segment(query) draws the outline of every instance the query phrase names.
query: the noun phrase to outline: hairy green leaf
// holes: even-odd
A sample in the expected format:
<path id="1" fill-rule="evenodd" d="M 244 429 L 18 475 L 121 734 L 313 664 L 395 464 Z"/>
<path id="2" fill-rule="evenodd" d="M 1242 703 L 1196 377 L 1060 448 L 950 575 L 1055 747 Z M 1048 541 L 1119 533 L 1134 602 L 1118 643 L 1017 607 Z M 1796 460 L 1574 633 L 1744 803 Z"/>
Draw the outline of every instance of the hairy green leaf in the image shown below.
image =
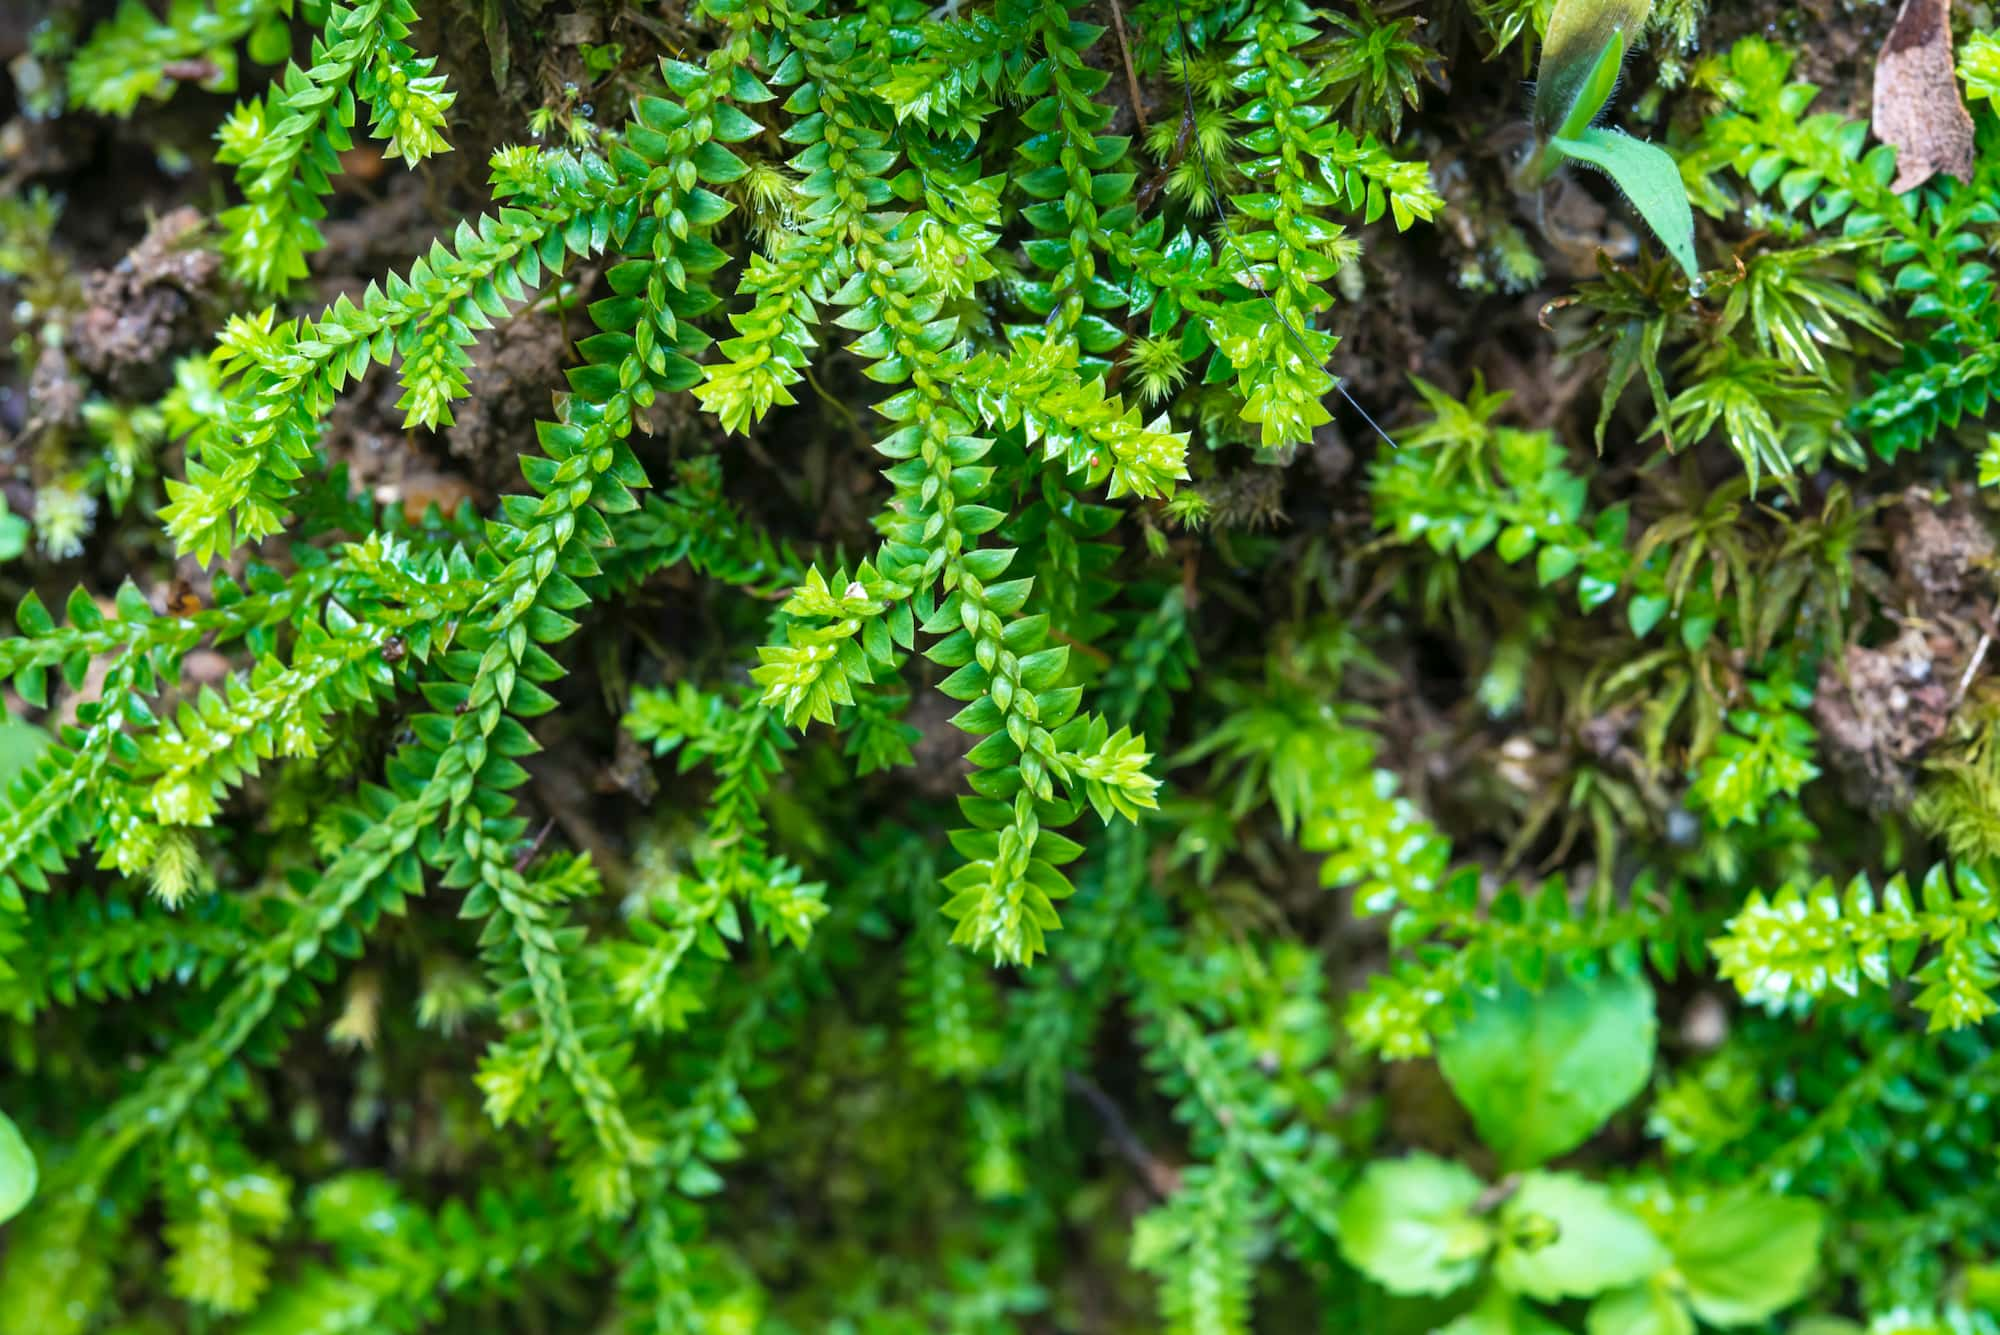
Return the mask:
<path id="1" fill-rule="evenodd" d="M 1562 154 L 1593 165 L 1611 177 L 1692 282 L 1699 278 L 1692 211 L 1674 158 L 1662 148 L 1614 130 L 1590 126 L 1571 137 L 1552 138 L 1550 146 Z"/>
<path id="2" fill-rule="evenodd" d="M 1624 55 L 1642 34 L 1652 0 L 1558 0 L 1551 13 L 1538 68 L 1534 104 L 1534 125 L 1542 136 L 1571 135 L 1591 123 L 1612 93 Z"/>

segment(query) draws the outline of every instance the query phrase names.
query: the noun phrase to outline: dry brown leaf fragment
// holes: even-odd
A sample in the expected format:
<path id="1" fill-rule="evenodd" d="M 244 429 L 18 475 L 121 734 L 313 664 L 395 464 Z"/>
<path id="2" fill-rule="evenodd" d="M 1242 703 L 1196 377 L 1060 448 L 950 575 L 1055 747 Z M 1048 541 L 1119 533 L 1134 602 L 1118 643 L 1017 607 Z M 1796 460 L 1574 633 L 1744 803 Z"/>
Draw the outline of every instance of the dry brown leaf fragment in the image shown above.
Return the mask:
<path id="1" fill-rule="evenodd" d="M 1878 138 L 1897 149 L 1898 173 L 1892 187 L 1897 193 L 1915 188 L 1940 171 L 1964 181 L 1971 178 L 1974 155 L 1974 126 L 1960 94 L 1955 71 L 1950 24 L 1952 0 L 1905 0 L 1878 59 L 1873 92 L 1873 125 Z"/>

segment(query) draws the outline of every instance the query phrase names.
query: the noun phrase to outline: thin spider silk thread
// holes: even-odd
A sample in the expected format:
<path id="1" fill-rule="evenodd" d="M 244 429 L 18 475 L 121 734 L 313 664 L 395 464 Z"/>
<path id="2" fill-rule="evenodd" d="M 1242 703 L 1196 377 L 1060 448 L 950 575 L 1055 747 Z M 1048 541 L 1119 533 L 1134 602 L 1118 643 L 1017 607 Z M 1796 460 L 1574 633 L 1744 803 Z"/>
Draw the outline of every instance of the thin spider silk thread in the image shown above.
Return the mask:
<path id="1" fill-rule="evenodd" d="M 1172 0 L 1180 44 L 1179 56 L 1190 145 L 1199 164 L 1211 198 L 1215 201 L 1221 239 L 1253 282 L 1252 267 L 1227 226 L 1229 208 L 1227 197 L 1220 191 L 1195 123 L 1196 114 L 1188 54 L 1191 42 L 1180 0 Z M 1346 388 L 1341 377 L 1330 372 L 1330 360 L 1321 366 L 1341 396 L 1392 449 L 1400 447 Z M 1310 357 L 1311 349 L 1303 333 L 1276 304 L 1268 292 L 1259 285 L 1255 289 L 1294 342 L 1303 357 Z"/>

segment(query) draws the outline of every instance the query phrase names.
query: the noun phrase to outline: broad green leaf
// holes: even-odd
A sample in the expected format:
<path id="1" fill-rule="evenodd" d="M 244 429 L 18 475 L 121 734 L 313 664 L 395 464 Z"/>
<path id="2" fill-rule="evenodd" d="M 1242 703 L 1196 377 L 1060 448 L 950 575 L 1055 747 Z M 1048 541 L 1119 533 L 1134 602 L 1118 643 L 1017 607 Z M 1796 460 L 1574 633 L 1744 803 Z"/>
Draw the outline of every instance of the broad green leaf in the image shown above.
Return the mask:
<path id="1" fill-rule="evenodd" d="M 4 1112 L 0 1112 L 0 1224 L 19 1214 L 34 1195 L 38 1177 L 36 1161 L 15 1124 Z"/>
<path id="2" fill-rule="evenodd" d="M 1477 1305 L 1438 1330 L 1435 1335 L 1570 1335 L 1565 1329 L 1517 1299 L 1498 1283 L 1490 1286 Z"/>
<path id="3" fill-rule="evenodd" d="M 1621 59 L 1642 33 L 1650 8 L 1650 0 L 1557 0 L 1544 39 L 1536 83 L 1533 123 L 1540 135 L 1573 134 L 1591 121 L 1602 108 L 1614 88 Z"/>
<path id="4" fill-rule="evenodd" d="M 1483 1138 L 1509 1168 L 1531 1167 L 1576 1147 L 1643 1088 L 1652 1068 L 1656 1031 L 1653 994 L 1646 980 L 1608 973 L 1588 982 L 1566 978 L 1537 995 L 1512 984 L 1476 1002 L 1469 1018 L 1439 1044 L 1439 1062 L 1445 1078 L 1473 1118 Z"/>
<path id="5" fill-rule="evenodd" d="M 1654 629 L 1670 608 L 1670 599 L 1663 595 L 1635 595 L 1628 605 L 1628 622 L 1634 635 L 1642 640 Z"/>
<path id="6" fill-rule="evenodd" d="M 50 742 L 49 734 L 31 723 L 0 713 L 0 788 L 30 765 Z"/>
<path id="7" fill-rule="evenodd" d="M 4 498 L 0 498 L 0 562 L 10 561 L 20 556 L 26 549 L 31 530 L 26 518 L 10 513 Z"/>
<path id="8" fill-rule="evenodd" d="M 1692 1214 L 1681 1226 L 1674 1243 L 1675 1264 L 1685 1278 L 1688 1302 L 1703 1321 L 1719 1327 L 1758 1323 L 1804 1296 L 1816 1268 L 1824 1224 L 1823 1210 L 1817 1203 L 1797 1198 L 1766 1196 L 1720 1201 Z"/>
<path id="9" fill-rule="evenodd" d="M 1693 214 L 1676 160 L 1661 147 L 1613 130 L 1589 127 L 1574 136 L 1552 138 L 1550 146 L 1563 155 L 1594 165 L 1611 177 L 1691 280 L 1698 279 L 1698 262 L 1695 251 Z"/>
<path id="10" fill-rule="evenodd" d="M 1586 1323 L 1586 1335 L 1695 1335 L 1694 1321 L 1681 1299 L 1667 1287 L 1664 1276 L 1657 1276 L 1644 1283 L 1606 1293 L 1595 1301 L 1589 1311 Z"/>
<path id="11" fill-rule="evenodd" d="M 1372 1162 L 1338 1208 L 1339 1247 L 1347 1261 L 1392 1292 L 1405 1295 L 1450 1293 L 1473 1280 L 1492 1241 L 1492 1227 L 1469 1213 L 1484 1188 L 1478 1177 L 1459 1164 L 1421 1153 L 1403 1159 Z"/>
<path id="12" fill-rule="evenodd" d="M 1635 1283 L 1663 1267 L 1668 1254 L 1643 1221 L 1616 1203 L 1607 1188 L 1570 1174 L 1529 1173 L 1501 1211 L 1502 1240 L 1494 1273 L 1510 1290 L 1547 1302 L 1587 1296 Z"/>
<path id="13" fill-rule="evenodd" d="M 275 14 L 253 28 L 248 39 L 247 50 L 252 60 L 262 65 L 275 65 L 285 60 L 291 50 L 291 37 L 289 26 Z"/>

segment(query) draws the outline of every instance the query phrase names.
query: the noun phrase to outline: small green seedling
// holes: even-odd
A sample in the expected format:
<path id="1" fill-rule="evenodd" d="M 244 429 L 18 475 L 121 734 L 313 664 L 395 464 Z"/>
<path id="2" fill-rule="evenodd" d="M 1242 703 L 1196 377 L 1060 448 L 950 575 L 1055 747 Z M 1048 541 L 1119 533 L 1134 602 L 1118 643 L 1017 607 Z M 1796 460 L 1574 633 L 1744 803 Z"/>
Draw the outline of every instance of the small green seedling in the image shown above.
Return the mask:
<path id="1" fill-rule="evenodd" d="M 1540 61 L 1533 113 L 1535 147 L 1525 170 L 1527 181 L 1538 184 L 1571 158 L 1609 174 L 1692 281 L 1697 277 L 1692 212 L 1674 159 L 1660 147 L 1617 131 L 1592 125 L 1614 92 L 1624 57 L 1645 25 L 1651 0 L 1557 0 L 1550 19 Z"/>

